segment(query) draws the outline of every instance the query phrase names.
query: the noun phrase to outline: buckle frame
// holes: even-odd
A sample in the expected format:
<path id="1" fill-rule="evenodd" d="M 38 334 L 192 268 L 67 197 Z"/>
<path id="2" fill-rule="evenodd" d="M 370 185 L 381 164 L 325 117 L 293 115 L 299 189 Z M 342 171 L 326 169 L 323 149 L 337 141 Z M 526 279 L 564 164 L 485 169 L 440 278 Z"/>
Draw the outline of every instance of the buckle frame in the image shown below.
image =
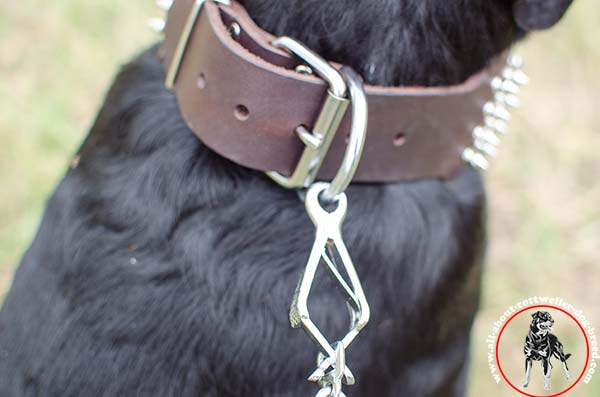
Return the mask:
<path id="1" fill-rule="evenodd" d="M 328 83 L 329 87 L 320 112 L 311 131 L 304 126 L 298 126 L 295 131 L 297 135 L 304 144 L 305 148 L 292 175 L 288 177 L 274 171 L 270 171 L 266 174 L 277 183 L 286 188 L 302 188 L 310 186 L 314 181 L 349 105 L 350 101 L 347 97 L 348 88 L 341 73 L 325 60 L 301 43 L 291 38 L 284 36 L 276 39 L 272 44 L 293 54 L 309 66 L 314 72 Z"/>
<path id="2" fill-rule="evenodd" d="M 174 55 L 166 74 L 165 85 L 167 89 L 172 90 L 174 87 L 188 43 L 204 4 L 208 1 L 213 1 L 228 6 L 232 5 L 231 4 L 230 0 L 195 0 L 176 47 Z"/>

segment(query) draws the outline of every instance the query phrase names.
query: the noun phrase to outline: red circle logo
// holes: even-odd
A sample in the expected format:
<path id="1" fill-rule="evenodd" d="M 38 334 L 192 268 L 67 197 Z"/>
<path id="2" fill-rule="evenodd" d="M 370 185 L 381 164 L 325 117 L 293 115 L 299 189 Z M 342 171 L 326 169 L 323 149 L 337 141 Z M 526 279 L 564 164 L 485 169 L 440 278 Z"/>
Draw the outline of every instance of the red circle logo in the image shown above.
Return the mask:
<path id="1" fill-rule="evenodd" d="M 530 397 L 555 397 L 563 395 L 573 389 L 582 379 L 588 366 L 590 357 L 590 345 L 588 337 L 582 325 L 572 314 L 558 306 L 546 304 L 542 305 L 529 306 L 513 314 L 506 322 L 500 330 L 496 344 L 495 351 L 495 357 L 497 366 L 501 375 L 511 388 L 523 395 Z M 521 388 L 517 387 L 507 374 L 501 363 L 500 356 L 500 349 L 502 338 L 507 328 L 517 317 L 525 312 L 543 308 L 555 310 L 567 316 L 567 318 L 573 321 L 581 332 L 585 341 L 586 350 L 585 357 L 585 363 L 582 367 L 581 372 L 574 382 L 560 392 L 552 394 L 547 394 L 541 395 L 528 393 Z M 511 351 L 515 351 L 514 346 L 511 346 Z"/>

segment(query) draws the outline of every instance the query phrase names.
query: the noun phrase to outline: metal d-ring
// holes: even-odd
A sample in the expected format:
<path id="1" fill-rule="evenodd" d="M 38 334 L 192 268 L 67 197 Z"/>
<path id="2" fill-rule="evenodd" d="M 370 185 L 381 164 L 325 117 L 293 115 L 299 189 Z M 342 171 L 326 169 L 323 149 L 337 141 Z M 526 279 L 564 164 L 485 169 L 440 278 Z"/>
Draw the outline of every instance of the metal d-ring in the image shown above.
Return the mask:
<path id="1" fill-rule="evenodd" d="M 363 84 L 358 74 L 350 67 L 344 66 L 341 70 L 347 84 L 349 93 L 352 113 L 351 129 L 345 154 L 338 172 L 326 190 L 322 194 L 323 200 L 335 201 L 338 196 L 345 191 L 354 176 L 360 161 L 366 137 L 368 122 L 368 104 Z"/>

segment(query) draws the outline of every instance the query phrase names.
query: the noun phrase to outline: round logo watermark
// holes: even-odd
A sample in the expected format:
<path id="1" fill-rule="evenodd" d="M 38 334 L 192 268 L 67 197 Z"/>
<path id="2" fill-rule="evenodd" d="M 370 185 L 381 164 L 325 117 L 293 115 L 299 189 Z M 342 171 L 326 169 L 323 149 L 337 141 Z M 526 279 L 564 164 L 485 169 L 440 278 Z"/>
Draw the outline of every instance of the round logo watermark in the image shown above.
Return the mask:
<path id="1" fill-rule="evenodd" d="M 523 300 L 508 308 L 493 325 L 492 329 L 486 340 L 488 355 L 488 365 L 494 381 L 499 384 L 504 382 L 520 394 L 531 397 L 554 397 L 570 394 L 579 384 L 589 384 L 593 377 L 600 357 L 595 330 L 583 312 L 561 298 L 533 297 Z"/>

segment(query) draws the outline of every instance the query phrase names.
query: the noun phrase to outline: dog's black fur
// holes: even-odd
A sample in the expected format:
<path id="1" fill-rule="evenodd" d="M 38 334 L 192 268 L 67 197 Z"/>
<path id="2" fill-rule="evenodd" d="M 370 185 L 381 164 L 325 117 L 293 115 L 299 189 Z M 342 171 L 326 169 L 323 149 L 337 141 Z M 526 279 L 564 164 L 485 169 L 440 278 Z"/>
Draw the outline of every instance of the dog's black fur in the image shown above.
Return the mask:
<path id="1" fill-rule="evenodd" d="M 567 361 L 571 356 L 571 354 L 565 354 L 563 345 L 555 335 L 550 332 L 554 324 L 554 320 L 549 312 L 541 311 L 536 311 L 532 316 L 532 320 L 529 331 L 526 337 L 524 346 L 525 364 L 525 379 L 523 387 L 528 387 L 530 378 L 533 361 L 540 361 L 541 363 L 544 375 L 544 388 L 550 391 L 550 381 L 552 365 L 551 362 L 552 357 L 555 357 L 562 363 L 567 379 L 571 379 L 568 368 Z"/>
<path id="2" fill-rule="evenodd" d="M 307 396 L 316 389 L 304 380 L 314 368 L 316 349 L 303 332 L 291 330 L 287 319 L 288 306 L 311 246 L 314 230 L 295 192 L 281 189 L 260 173 L 238 167 L 203 147 L 182 121 L 173 95 L 163 87 L 164 70 L 153 48 L 124 68 L 117 78 L 82 149 L 80 165 L 68 172 L 49 202 L 38 235 L 24 257 L 0 316 L 0 396 Z M 350 209 L 343 231 L 372 307 L 372 322 L 349 351 L 349 364 L 358 377 L 358 385 L 348 390 L 352 396 L 459 396 L 464 394 L 469 333 L 478 304 L 484 235 L 484 190 L 478 174 L 466 168 L 452 180 L 426 180 L 391 185 L 356 185 L 349 188 Z M 372 0 L 245 0 L 245 5 L 259 24 L 274 33 L 295 36 L 327 58 L 354 66 L 370 83 L 439 85 L 461 81 L 526 33 L 514 21 L 512 0 Z M 343 332 L 347 320 L 341 309 L 333 316 L 328 310 L 338 302 L 322 288 L 311 303 L 316 322 L 330 331 Z"/>

